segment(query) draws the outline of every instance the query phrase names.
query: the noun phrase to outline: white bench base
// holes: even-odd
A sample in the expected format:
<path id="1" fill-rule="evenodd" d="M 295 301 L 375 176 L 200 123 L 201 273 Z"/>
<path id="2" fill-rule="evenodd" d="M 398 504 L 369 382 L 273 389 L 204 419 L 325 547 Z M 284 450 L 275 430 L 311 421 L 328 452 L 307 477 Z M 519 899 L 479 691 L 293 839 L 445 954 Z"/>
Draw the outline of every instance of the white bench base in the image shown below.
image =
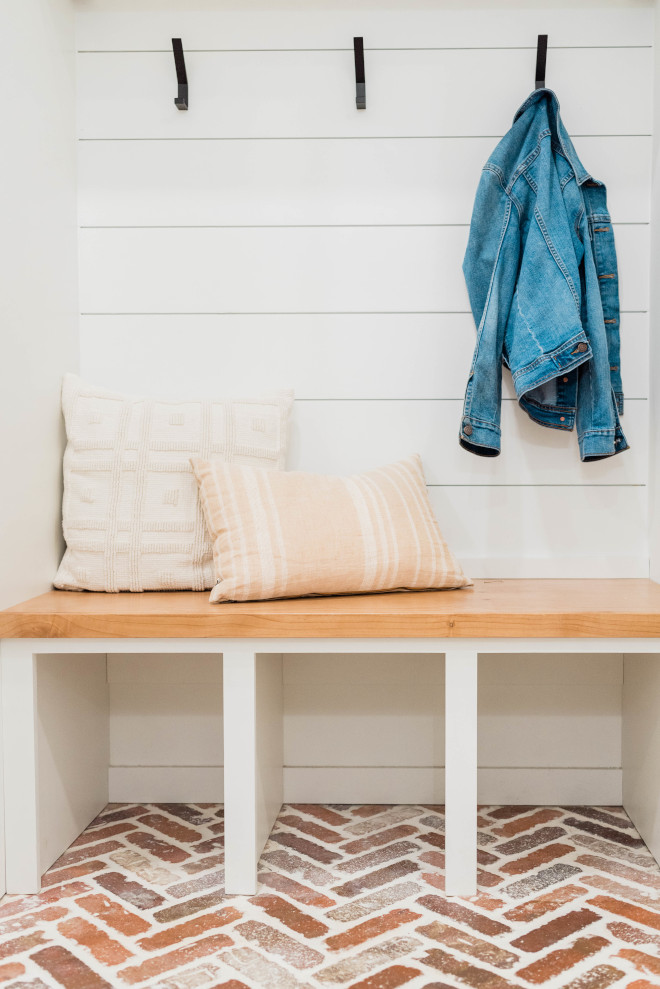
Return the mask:
<path id="1" fill-rule="evenodd" d="M 77 727 L 59 690 L 56 711 L 48 703 L 48 697 L 39 697 L 38 657 L 48 656 L 47 662 L 62 666 L 75 654 L 89 656 L 88 663 L 104 664 L 106 653 L 222 653 L 225 756 L 224 779 L 226 892 L 251 895 L 257 891 L 257 863 L 282 803 L 282 653 L 444 653 L 446 666 L 445 718 L 446 724 L 445 795 L 446 817 L 446 895 L 470 896 L 476 892 L 477 814 L 477 671 L 479 653 L 612 653 L 628 655 L 634 678 L 624 697 L 624 805 L 655 857 L 660 858 L 660 675 L 659 639 L 230 639 L 5 639 L 1 643 L 2 669 L 7 892 L 27 894 L 39 891 L 43 873 L 107 802 L 107 757 L 103 768 L 102 753 L 107 752 L 108 718 L 99 702 L 97 679 L 70 678 L 66 690 L 71 703 L 84 711 L 85 744 L 76 744 Z M 57 784 L 48 795 L 48 807 L 42 806 L 38 710 L 47 709 L 50 738 L 58 742 Z"/>

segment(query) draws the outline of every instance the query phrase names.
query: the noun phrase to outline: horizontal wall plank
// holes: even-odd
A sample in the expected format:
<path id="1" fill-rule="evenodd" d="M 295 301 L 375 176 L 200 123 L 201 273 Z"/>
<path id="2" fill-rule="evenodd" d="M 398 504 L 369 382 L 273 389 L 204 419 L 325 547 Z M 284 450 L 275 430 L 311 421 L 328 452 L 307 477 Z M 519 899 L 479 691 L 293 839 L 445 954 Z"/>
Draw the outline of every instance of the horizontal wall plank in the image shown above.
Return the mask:
<path id="1" fill-rule="evenodd" d="M 275 386 L 292 387 L 298 399 L 462 399 L 476 339 L 474 322 L 470 313 L 445 314 L 231 315 L 82 316 L 80 322 L 81 366 L 90 382 L 132 394 L 190 398 L 264 394 Z M 623 313 L 621 325 L 623 379 L 626 398 L 647 398 L 649 393 L 648 331 L 649 321 L 647 313 Z M 504 371 L 504 397 L 514 398 L 510 375 Z"/>
<path id="2" fill-rule="evenodd" d="M 109 683 L 138 684 L 152 683 L 160 685 L 167 684 L 210 684 L 209 693 L 216 693 L 219 702 L 222 695 L 222 660 L 220 655 L 190 654 L 134 654 L 122 653 L 107 655 L 107 677 Z"/>
<path id="3" fill-rule="evenodd" d="M 648 403 L 640 401 L 627 403 L 624 426 L 631 448 L 620 455 L 593 463 L 580 463 L 576 433 L 542 427 L 531 421 L 515 402 L 504 402 L 502 406 L 502 455 L 494 458 L 478 457 L 462 449 L 457 439 L 462 412 L 462 401 L 329 402 L 317 401 L 296 403 L 288 464 L 290 468 L 329 473 L 348 474 L 383 465 L 418 452 L 422 457 L 427 483 L 440 485 L 483 484 L 644 484 L 647 474 Z"/>
<path id="4" fill-rule="evenodd" d="M 373 312 L 469 311 L 469 306 L 461 266 L 468 234 L 467 227 L 298 228 L 193 228 L 85 229 L 80 232 L 80 296 L 82 313 Z M 644 226 L 619 226 L 617 232 L 622 309 L 647 310 L 649 229 Z"/>
<path id="5" fill-rule="evenodd" d="M 284 768 L 284 799 L 289 803 L 392 803 L 396 804 L 439 803 L 444 802 L 444 773 L 442 769 L 422 768 L 313 768 Z M 513 769 L 480 769 L 478 776 L 478 801 L 485 804 L 580 805 L 620 805 L 622 800 L 622 774 L 620 769 Z M 110 800 L 133 800 L 135 796 L 113 796 L 111 775 Z"/>
<path id="6" fill-rule="evenodd" d="M 224 774 L 221 766 L 160 766 L 110 766 L 109 771 L 109 798 L 110 802 L 165 803 L 205 802 L 212 803 L 222 803 Z"/>
<path id="7" fill-rule="evenodd" d="M 285 141 L 172 141 L 168 142 L 86 141 L 79 143 L 79 221 L 82 226 L 313 224 L 408 224 L 469 223 L 481 169 L 496 144 L 493 138 L 469 138 L 414 140 L 387 138 L 368 141 L 338 140 Z M 647 222 L 649 218 L 651 137 L 580 137 L 575 144 L 584 166 L 607 184 L 610 213 L 616 222 Z"/>
<path id="8" fill-rule="evenodd" d="M 551 0 L 539 6 L 502 0 L 494 7 L 462 0 L 459 10 L 432 0 L 417 0 L 414 11 L 405 6 L 384 4 L 381 0 L 355 0 L 343 10 L 322 0 L 309 0 L 286 8 L 265 6 L 261 0 L 242 0 L 239 6 L 219 0 L 199 0 L 182 16 L 182 0 L 87 0 L 77 7 L 77 48 L 108 51 L 168 49 L 171 37 L 183 34 L 186 49 L 350 48 L 354 33 L 363 32 L 368 47 L 450 47 L 491 46 L 500 44 L 533 46 L 539 33 L 549 33 L 550 51 L 556 46 L 625 45 L 649 45 L 653 29 L 652 10 L 649 4 L 622 5 L 620 0 L 600 0 L 597 15 L 590 0 L 572 3 L 568 17 L 565 0 Z M 502 16 L 505 10 L 512 10 L 511 16 Z"/>
<path id="9" fill-rule="evenodd" d="M 337 51 L 199 51 L 187 53 L 186 62 L 190 88 L 190 110 L 180 114 L 173 105 L 173 70 L 171 49 L 158 52 L 80 53 L 77 72 L 79 137 L 86 139 L 129 138 L 283 137 L 501 135 L 507 131 L 517 108 L 533 88 L 536 53 L 535 46 L 526 49 L 442 50 L 373 50 L 368 53 L 368 111 L 356 112 L 353 48 Z M 548 79 L 561 98 L 564 121 L 572 134 L 650 134 L 652 125 L 652 49 L 648 48 L 556 49 L 551 55 Z M 435 98 L 420 98 L 420 94 L 435 94 Z"/>

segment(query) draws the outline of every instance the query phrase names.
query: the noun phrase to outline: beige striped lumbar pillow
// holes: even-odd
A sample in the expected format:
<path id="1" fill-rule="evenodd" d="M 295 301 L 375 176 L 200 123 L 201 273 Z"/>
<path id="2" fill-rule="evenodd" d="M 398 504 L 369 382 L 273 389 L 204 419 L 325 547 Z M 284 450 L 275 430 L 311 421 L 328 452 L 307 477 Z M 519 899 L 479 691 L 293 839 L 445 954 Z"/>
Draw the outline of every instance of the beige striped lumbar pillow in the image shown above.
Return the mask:
<path id="1" fill-rule="evenodd" d="M 191 461 L 200 489 L 201 501 L 212 542 L 217 582 L 211 593 L 211 602 L 258 600 L 298 596 L 361 593 L 403 589 L 458 588 L 471 584 L 446 544 L 432 512 L 419 455 L 363 474 L 344 477 L 298 472 L 274 472 L 193 457 Z"/>

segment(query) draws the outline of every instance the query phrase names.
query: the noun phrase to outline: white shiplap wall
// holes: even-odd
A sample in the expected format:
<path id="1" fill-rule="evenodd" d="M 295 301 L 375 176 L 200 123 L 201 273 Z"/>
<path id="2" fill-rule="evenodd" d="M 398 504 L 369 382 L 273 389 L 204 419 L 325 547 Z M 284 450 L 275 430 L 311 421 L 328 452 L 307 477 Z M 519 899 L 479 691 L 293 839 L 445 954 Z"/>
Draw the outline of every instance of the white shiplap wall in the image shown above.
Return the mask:
<path id="1" fill-rule="evenodd" d="M 78 10 L 78 83 L 82 371 L 93 381 L 134 392 L 222 396 L 293 385 L 297 396 L 290 467 L 339 472 L 359 471 L 419 450 L 423 457 L 434 507 L 449 542 L 474 576 L 647 576 L 649 168 L 651 148 L 652 12 L 640 3 L 592 7 L 489 5 L 476 13 L 465 6 L 358 3 L 343 11 L 317 0 L 295 9 L 207 3 L 202 11 L 144 2 L 122 10 L 96 0 Z M 505 390 L 503 452 L 495 461 L 475 458 L 459 449 L 456 434 L 475 334 L 460 267 L 480 168 L 532 85 L 537 33 L 549 33 L 548 82 L 558 91 L 566 124 L 587 167 L 608 183 L 621 269 L 623 363 L 629 454 L 599 463 L 580 465 L 574 437 L 532 426 Z M 295 799 L 438 799 L 442 761 L 441 664 L 419 656 L 397 669 L 381 658 L 290 659 L 285 662 L 287 789 Z M 482 798 L 515 799 L 533 779 L 524 799 L 619 799 L 620 661 L 503 659 L 484 663 Z M 114 797 L 211 798 L 221 763 L 219 658 L 152 661 L 110 658 Z M 171 36 L 183 37 L 190 85 L 190 111 L 176 112 Z M 367 111 L 355 111 L 352 35 L 366 37 Z"/>

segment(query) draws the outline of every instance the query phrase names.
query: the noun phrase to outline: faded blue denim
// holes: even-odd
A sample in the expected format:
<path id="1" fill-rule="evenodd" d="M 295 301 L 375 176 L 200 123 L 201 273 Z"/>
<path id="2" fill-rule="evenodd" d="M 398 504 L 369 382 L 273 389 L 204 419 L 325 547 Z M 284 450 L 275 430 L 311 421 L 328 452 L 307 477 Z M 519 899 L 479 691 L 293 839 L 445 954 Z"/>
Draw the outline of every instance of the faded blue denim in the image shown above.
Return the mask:
<path id="1" fill-rule="evenodd" d="M 484 168 L 477 193 L 463 268 L 477 331 L 477 341 L 467 387 L 459 439 L 465 449 L 482 456 L 497 456 L 500 451 L 500 426 L 502 363 L 510 368 L 519 404 L 536 423 L 558 429 L 577 430 L 581 460 L 588 461 L 609 457 L 629 448 L 618 419 L 623 410 L 619 349 L 619 303 L 616 252 L 604 185 L 585 172 L 561 120 L 556 95 L 548 89 L 534 91 L 517 113 L 512 127 L 496 148 Z"/>

